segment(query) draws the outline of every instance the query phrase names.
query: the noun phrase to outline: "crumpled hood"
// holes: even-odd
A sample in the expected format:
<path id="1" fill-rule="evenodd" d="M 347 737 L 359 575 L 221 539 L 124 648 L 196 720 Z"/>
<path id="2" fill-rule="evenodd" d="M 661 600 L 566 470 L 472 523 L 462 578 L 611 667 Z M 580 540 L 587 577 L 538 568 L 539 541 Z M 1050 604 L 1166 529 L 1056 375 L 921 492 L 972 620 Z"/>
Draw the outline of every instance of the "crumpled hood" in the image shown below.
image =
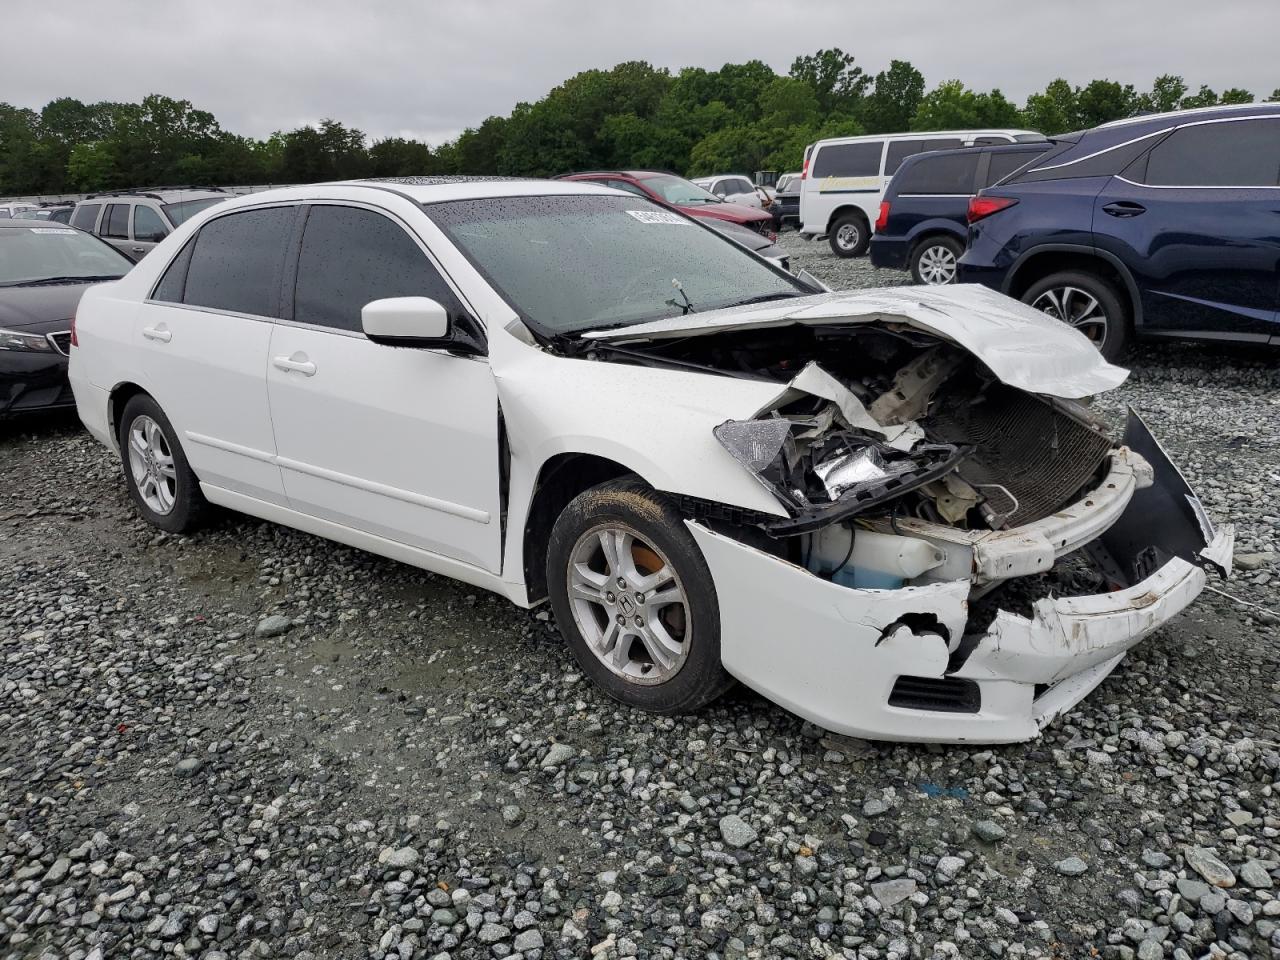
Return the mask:
<path id="1" fill-rule="evenodd" d="M 74 316 L 81 297 L 90 283 L 66 283 L 45 285 L 0 288 L 0 328 L 42 333 L 67 330 L 70 319 Z"/>
<path id="2" fill-rule="evenodd" d="M 1039 394 L 1075 400 L 1113 389 L 1125 381 L 1129 371 L 1106 362 L 1091 342 L 1076 330 L 1028 306 L 979 285 L 958 285 L 943 287 L 905 287 L 838 292 L 669 318 L 613 330 L 583 333 L 584 339 L 618 342 L 636 342 L 738 330 L 802 324 L 816 326 L 877 322 L 905 324 L 952 341 L 976 356 L 1005 384 Z"/>

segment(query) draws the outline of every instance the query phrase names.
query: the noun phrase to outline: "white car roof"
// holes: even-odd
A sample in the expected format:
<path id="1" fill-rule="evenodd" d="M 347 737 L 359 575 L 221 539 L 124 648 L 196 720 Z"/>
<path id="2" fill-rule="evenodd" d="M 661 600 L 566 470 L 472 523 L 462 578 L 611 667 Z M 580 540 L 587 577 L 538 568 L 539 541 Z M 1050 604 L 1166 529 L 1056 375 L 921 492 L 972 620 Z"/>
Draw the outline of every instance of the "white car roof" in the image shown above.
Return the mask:
<path id="1" fill-rule="evenodd" d="M 404 177 L 364 179 L 312 185 L 319 194 L 327 187 L 340 186 L 364 186 L 392 190 L 408 196 L 419 203 L 447 200 L 518 196 L 606 194 L 617 194 L 626 192 L 587 181 L 553 180 L 529 178 L 441 176 L 437 177 Z M 260 199 L 264 194 L 255 194 Z"/>

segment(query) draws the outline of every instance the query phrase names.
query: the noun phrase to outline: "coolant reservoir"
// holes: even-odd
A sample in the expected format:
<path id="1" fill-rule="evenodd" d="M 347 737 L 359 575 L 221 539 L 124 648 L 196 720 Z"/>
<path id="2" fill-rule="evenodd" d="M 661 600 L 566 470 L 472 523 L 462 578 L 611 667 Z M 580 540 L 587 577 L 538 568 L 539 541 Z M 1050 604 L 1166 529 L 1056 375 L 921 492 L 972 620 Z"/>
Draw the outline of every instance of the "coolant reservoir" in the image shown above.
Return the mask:
<path id="1" fill-rule="evenodd" d="M 913 579 L 943 563 L 945 555 L 938 547 L 924 540 L 861 529 L 855 530 L 837 523 L 813 535 L 808 567 L 816 573 L 830 575 L 833 581 L 842 585 L 863 588 L 896 589 L 903 586 L 904 581 Z M 849 537 L 853 537 L 853 550 L 849 551 Z"/>

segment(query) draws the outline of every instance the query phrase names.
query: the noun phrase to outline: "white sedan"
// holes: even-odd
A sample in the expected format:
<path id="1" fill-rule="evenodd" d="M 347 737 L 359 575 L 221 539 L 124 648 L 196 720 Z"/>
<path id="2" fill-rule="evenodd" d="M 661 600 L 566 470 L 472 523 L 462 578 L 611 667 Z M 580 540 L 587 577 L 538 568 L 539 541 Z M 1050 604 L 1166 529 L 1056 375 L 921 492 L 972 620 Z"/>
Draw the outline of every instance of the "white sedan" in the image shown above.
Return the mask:
<path id="1" fill-rule="evenodd" d="M 1207 563 L 1230 569 L 1230 529 L 1218 530 L 1136 417 L 1119 443 L 1077 401 L 1125 379 L 1075 330 L 977 287 L 826 293 L 681 215 L 632 195 L 577 182 L 416 178 L 294 187 L 229 200 L 190 219 L 124 278 L 89 289 L 76 317 L 69 371 L 81 417 L 93 435 L 119 453 L 128 490 L 143 518 L 167 532 L 193 529 L 213 503 L 451 576 L 529 606 L 546 599 L 583 670 L 610 695 L 637 708 L 667 713 L 698 709 L 738 680 L 815 723 L 846 734 L 887 739 L 998 742 L 1026 739 L 1093 689 L 1136 643 L 1183 610 L 1204 587 Z"/>

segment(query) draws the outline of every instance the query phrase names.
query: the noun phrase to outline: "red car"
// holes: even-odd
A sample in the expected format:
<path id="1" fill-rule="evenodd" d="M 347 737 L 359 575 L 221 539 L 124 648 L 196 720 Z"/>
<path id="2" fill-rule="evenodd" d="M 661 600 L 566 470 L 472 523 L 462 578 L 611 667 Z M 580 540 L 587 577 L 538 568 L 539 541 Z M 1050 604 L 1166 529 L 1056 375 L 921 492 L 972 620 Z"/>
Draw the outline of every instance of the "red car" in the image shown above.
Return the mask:
<path id="1" fill-rule="evenodd" d="M 692 217 L 722 220 L 748 227 L 775 240 L 773 216 L 765 211 L 727 202 L 684 178 L 665 171 L 595 171 L 561 175 L 556 179 L 594 182 L 640 195 L 660 204 L 674 208 Z"/>

